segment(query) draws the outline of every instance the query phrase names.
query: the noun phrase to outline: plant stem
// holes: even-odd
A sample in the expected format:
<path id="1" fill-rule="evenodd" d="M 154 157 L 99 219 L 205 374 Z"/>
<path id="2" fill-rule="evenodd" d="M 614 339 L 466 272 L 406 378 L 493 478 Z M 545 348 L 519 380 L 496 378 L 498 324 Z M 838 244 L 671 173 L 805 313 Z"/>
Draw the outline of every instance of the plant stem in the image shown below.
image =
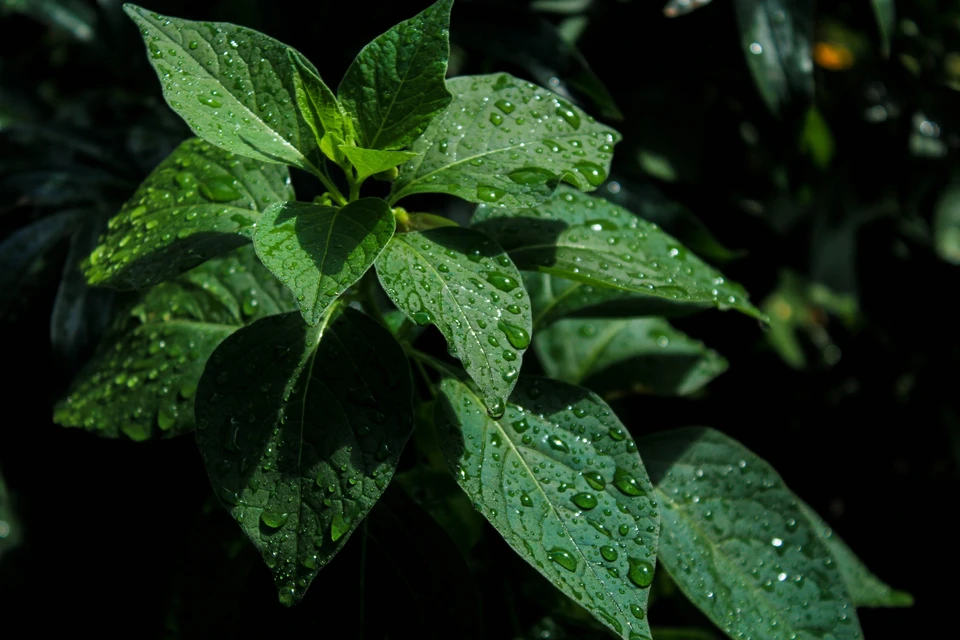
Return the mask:
<path id="1" fill-rule="evenodd" d="M 312 165 L 314 170 L 313 172 L 320 180 L 324 186 L 334 199 L 342 206 L 348 203 L 347 201 L 327 173 L 325 163 L 323 163 L 319 168 Z"/>

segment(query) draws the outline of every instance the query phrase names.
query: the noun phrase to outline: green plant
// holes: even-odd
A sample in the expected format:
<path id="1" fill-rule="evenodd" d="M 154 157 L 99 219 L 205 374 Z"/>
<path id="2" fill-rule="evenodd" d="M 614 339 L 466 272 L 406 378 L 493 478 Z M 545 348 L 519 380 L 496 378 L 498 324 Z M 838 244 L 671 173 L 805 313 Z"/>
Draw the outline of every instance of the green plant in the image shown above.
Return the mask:
<path id="1" fill-rule="evenodd" d="M 503 73 L 446 79 L 450 0 L 442 0 L 377 38 L 359 53 L 334 95 L 309 61 L 288 46 L 241 26 L 170 19 L 127 4 L 127 12 L 140 28 L 168 102 L 195 133 L 156 168 L 115 217 L 83 268 L 90 283 L 138 291 L 55 412 L 58 423 L 138 440 L 194 431 L 215 493 L 263 556 L 285 604 L 298 601 L 322 567 L 343 547 L 391 481 L 408 438 L 416 429 L 423 468 L 446 466 L 474 505 L 524 559 L 604 625 L 626 639 L 650 637 L 647 613 L 657 560 L 694 604 L 731 637 L 860 637 L 854 605 L 905 605 L 911 598 L 879 582 L 767 464 L 737 442 L 711 429 L 678 430 L 635 440 L 600 396 L 639 386 L 672 395 L 695 392 L 727 366 L 719 355 L 671 327 L 664 318 L 719 306 L 765 321 L 744 292 L 654 224 L 603 198 L 586 194 L 605 183 L 619 133 L 550 91 Z M 468 228 L 442 216 L 396 206 L 415 194 L 446 194 L 479 205 Z M 295 202 L 287 165 L 311 173 L 327 190 L 313 202 Z M 455 362 L 420 346 L 425 325 L 439 329 Z M 520 374 L 522 358 L 532 343 L 549 378 Z M 360 196 L 370 177 L 391 185 L 383 197 Z"/>

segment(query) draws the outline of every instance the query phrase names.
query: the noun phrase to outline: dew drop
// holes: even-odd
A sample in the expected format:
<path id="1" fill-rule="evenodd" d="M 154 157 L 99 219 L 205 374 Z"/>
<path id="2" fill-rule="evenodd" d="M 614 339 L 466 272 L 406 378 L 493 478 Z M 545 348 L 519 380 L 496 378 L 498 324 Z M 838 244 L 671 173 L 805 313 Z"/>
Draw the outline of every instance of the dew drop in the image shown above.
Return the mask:
<path id="1" fill-rule="evenodd" d="M 548 551 L 548 558 L 555 563 L 567 570 L 572 572 L 576 570 L 577 566 L 577 563 L 574 557 L 567 551 L 560 548 L 556 547 Z"/>
<path id="2" fill-rule="evenodd" d="M 595 494 L 583 492 L 575 494 L 571 498 L 571 500 L 574 504 L 582 509 L 589 510 L 595 508 L 598 504 L 598 500 Z"/>
<path id="3" fill-rule="evenodd" d="M 631 557 L 628 557 L 629 566 L 628 579 L 638 587 L 643 588 L 649 587 L 652 582 L 654 574 L 654 569 L 652 565 L 646 561 Z"/>

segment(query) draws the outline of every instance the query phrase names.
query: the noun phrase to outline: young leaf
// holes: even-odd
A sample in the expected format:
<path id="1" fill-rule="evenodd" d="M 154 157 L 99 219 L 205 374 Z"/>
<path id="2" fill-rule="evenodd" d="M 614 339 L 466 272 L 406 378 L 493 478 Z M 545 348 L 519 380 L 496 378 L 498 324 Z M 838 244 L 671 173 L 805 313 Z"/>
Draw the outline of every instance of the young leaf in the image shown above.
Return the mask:
<path id="1" fill-rule="evenodd" d="M 727 368 L 727 362 L 719 354 L 674 328 L 663 319 L 651 318 L 595 320 L 564 319 L 535 334 L 534 346 L 546 373 L 551 377 L 575 384 L 581 384 L 600 394 L 649 393 L 664 395 L 685 395 L 700 389 Z"/>
<path id="2" fill-rule="evenodd" d="M 233 334 L 218 347 L 201 379 L 197 394 L 197 440 L 214 490 L 273 571 L 281 602 L 290 605 L 301 599 L 317 572 L 337 553 L 388 485 L 412 426 L 412 384 L 406 359 L 400 346 L 381 325 L 351 308 L 337 315 L 332 308 L 315 328 L 306 326 L 297 312 L 267 317 Z"/>
<path id="3" fill-rule="evenodd" d="M 774 640 L 824 638 L 862 638 L 860 627 L 836 563 L 822 539 L 806 519 L 796 496 L 788 489 L 776 472 L 764 461 L 737 442 L 712 429 L 680 429 L 644 438 L 639 444 L 656 489 L 662 520 L 659 559 L 686 596 L 731 638 Z"/>
<path id="4" fill-rule="evenodd" d="M 301 115 L 312 130 L 322 152 L 333 161 L 342 165 L 343 155 L 339 146 L 353 140 L 350 121 L 336 97 L 316 72 L 312 65 L 301 54 L 288 48 L 288 56 L 293 66 L 293 79 L 297 102 Z"/>
<path id="5" fill-rule="evenodd" d="M 650 634 L 646 613 L 657 554 L 659 516 L 651 486 L 633 441 L 629 439 L 624 428 L 603 401 L 587 390 L 556 381 L 523 378 L 517 386 L 502 420 L 489 419 L 478 396 L 466 385 L 453 379 L 443 380 L 437 418 L 441 446 L 462 488 L 513 549 L 562 591 L 623 638 L 648 638 Z"/>
<path id="6" fill-rule="evenodd" d="M 453 0 L 439 0 L 421 13 L 393 27 L 364 47 L 348 69 L 338 89 L 338 95 L 348 112 L 353 116 L 362 147 L 373 149 L 399 149 L 407 146 L 422 133 L 434 116 L 450 103 L 451 95 L 446 87 L 445 78 L 449 53 L 449 20 Z"/>
<path id="7" fill-rule="evenodd" d="M 294 308 L 292 299 L 259 262 L 249 246 L 232 254 L 211 260 L 174 281 L 160 284 L 146 292 L 135 306 L 122 316 L 114 331 L 103 339 L 94 356 L 76 377 L 66 396 L 54 408 L 54 422 L 69 427 L 81 427 L 105 437 L 142 440 L 157 436 L 170 437 L 192 430 L 194 423 L 193 398 L 207 359 L 221 341 L 246 322 Z"/>
<path id="8" fill-rule="evenodd" d="M 311 326 L 317 324 L 327 308 L 348 288 L 362 277 L 387 245 L 395 230 L 395 218 L 386 202 L 376 198 L 365 198 L 339 208 L 310 203 L 290 202 L 274 204 L 264 212 L 254 236 L 254 244 L 258 255 L 266 267 L 291 290 L 296 297 L 303 317 Z"/>
<path id="9" fill-rule="evenodd" d="M 386 151 L 342 145 L 338 148 L 347 158 L 358 173 L 357 179 L 361 182 L 370 176 L 391 169 L 417 155 L 415 152 L 401 151 Z"/>
<path id="10" fill-rule="evenodd" d="M 812 98 L 814 86 L 812 50 L 814 6 L 813 0 L 801 0 L 791 3 L 791 8 L 787 12 L 779 0 L 734 0 L 734 6 L 740 32 L 741 43 L 759 93 L 772 112 L 777 114 L 790 102 L 798 99 L 806 103 Z"/>
<path id="11" fill-rule="evenodd" d="M 854 606 L 862 607 L 902 607 L 913 606 L 913 597 L 908 593 L 894 589 L 877 578 L 845 543 L 809 505 L 798 500 L 801 511 L 826 544 L 839 570 Z"/>
<path id="12" fill-rule="evenodd" d="M 710 303 L 679 303 L 663 298 L 656 298 L 640 293 L 579 282 L 537 272 L 524 272 L 523 280 L 531 298 L 535 331 L 566 317 L 599 318 L 613 318 L 655 316 L 677 317 L 710 308 Z"/>
<path id="13" fill-rule="evenodd" d="M 605 180 L 608 174 L 614 144 L 620 139 L 620 135 L 553 93 L 507 74 L 456 77 L 447 83 L 456 98 L 431 124 L 411 148 L 420 155 L 401 166 L 391 198 L 393 202 L 415 193 L 448 193 L 476 203 L 494 203 L 498 206 L 520 208 L 534 206 L 550 197 L 561 178 L 584 190 L 593 190 Z"/>
<path id="14" fill-rule="evenodd" d="M 479 232 L 459 227 L 443 227 L 427 231 L 397 234 L 376 262 L 377 275 L 388 295 L 404 314 L 418 324 L 436 324 L 468 373 L 479 385 L 486 405 L 492 415 L 499 417 L 516 381 L 524 352 L 529 345 L 532 330 L 529 299 L 522 285 L 519 272 L 499 246 Z"/>
<path id="15" fill-rule="evenodd" d="M 661 298 L 676 304 L 713 304 L 721 309 L 732 308 L 762 320 L 764 315 L 747 301 L 747 294 L 739 285 L 725 280 L 720 273 L 693 255 L 678 242 L 654 224 L 644 221 L 628 211 L 603 199 L 580 193 L 569 187 L 562 187 L 554 198 L 538 207 L 524 210 L 511 210 L 481 205 L 473 218 L 473 227 L 489 235 L 501 244 L 520 269 L 536 270 L 601 287 L 609 287 Z"/>
<path id="16" fill-rule="evenodd" d="M 254 30 L 226 23 L 192 21 L 159 15 L 132 4 L 125 4 L 123 8 L 140 29 L 169 105 L 183 118 L 196 135 L 226 150 L 264 162 L 287 164 L 318 174 L 316 163 L 317 142 L 311 129 L 298 110 L 293 66 L 288 58 L 289 46 Z"/>
<path id="17" fill-rule="evenodd" d="M 199 139 L 191 138 L 179 145 L 144 181 L 109 224 L 107 233 L 84 264 L 84 271 L 90 283 L 124 289 L 142 288 L 174 277 L 217 255 L 238 247 L 248 242 L 262 210 L 272 203 L 293 199 L 288 170 L 285 166 L 265 165 L 230 153 Z"/>

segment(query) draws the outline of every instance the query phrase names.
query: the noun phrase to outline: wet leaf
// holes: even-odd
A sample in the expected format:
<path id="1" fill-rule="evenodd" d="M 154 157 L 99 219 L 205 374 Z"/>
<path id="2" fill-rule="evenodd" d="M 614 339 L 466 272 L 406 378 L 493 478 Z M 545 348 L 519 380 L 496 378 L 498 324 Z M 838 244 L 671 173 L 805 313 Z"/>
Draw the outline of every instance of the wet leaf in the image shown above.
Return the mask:
<path id="1" fill-rule="evenodd" d="M 593 286 L 619 289 L 662 299 L 673 304 L 713 305 L 722 309 L 732 308 L 761 320 L 764 316 L 747 301 L 747 295 L 740 285 L 728 281 L 717 271 L 703 262 L 656 225 L 642 220 L 630 212 L 603 199 L 580 193 L 570 187 L 562 187 L 552 199 L 535 208 L 520 210 L 512 210 L 480 205 L 473 219 L 473 226 L 500 243 L 520 269 L 534 270 L 582 282 Z"/>
<path id="2" fill-rule="evenodd" d="M 221 148 L 263 162 L 287 164 L 318 174 L 317 142 L 311 128 L 295 106 L 297 102 L 294 67 L 287 55 L 291 48 L 276 40 L 251 29 L 221 22 L 198 22 L 159 15 L 129 3 L 124 5 L 124 10 L 140 29 L 152 64 L 161 82 L 164 96 L 171 108 L 183 118 L 196 135 Z"/>
<path id="3" fill-rule="evenodd" d="M 894 589 L 877 578 L 821 517 L 806 503 L 799 501 L 800 508 L 814 529 L 826 543 L 842 577 L 853 604 L 859 607 L 902 607 L 913 606 L 913 597 L 908 593 Z"/>
<path id="4" fill-rule="evenodd" d="M 348 69 L 338 89 L 338 96 L 355 121 L 355 125 L 362 147 L 373 149 L 399 149 L 407 146 L 424 131 L 432 119 L 450 103 L 451 97 L 444 80 L 449 56 L 449 23 L 452 0 L 439 0 L 418 15 L 396 25 L 364 47 Z"/>
<path id="5" fill-rule="evenodd" d="M 69 427 L 81 427 L 103 437 L 142 440 L 154 437 L 171 437 L 192 430 L 194 423 L 194 394 L 208 358 L 221 341 L 247 322 L 294 308 L 292 299 L 260 263 L 249 246 L 234 253 L 211 260 L 173 281 L 162 283 L 145 292 L 135 306 L 124 313 L 98 347 L 97 352 L 78 374 L 64 397 L 54 408 L 54 422 Z"/>
<path id="6" fill-rule="evenodd" d="M 600 394 L 649 393 L 664 395 L 685 395 L 697 391 L 726 369 L 728 364 L 720 355 L 672 327 L 663 318 L 651 318 L 583 320 L 577 319 L 562 320 L 535 334 L 534 346 L 545 371 L 550 377 L 574 384 L 581 384 Z"/>
<path id="7" fill-rule="evenodd" d="M 760 95 L 773 113 L 780 113 L 790 102 L 808 103 L 812 98 L 814 88 L 812 50 L 814 10 L 814 0 L 735 0 L 734 6 L 740 31 L 741 44 Z"/>
<path id="8" fill-rule="evenodd" d="M 272 204 L 294 198 L 287 167 L 263 164 L 220 149 L 200 139 L 192 138 L 179 145 L 143 182 L 108 225 L 108 230 L 98 246 L 84 264 L 84 272 L 91 284 L 124 289 L 142 288 L 174 277 L 215 256 L 248 243 L 261 211 Z"/>
<path id="9" fill-rule="evenodd" d="M 353 141 L 353 134 L 349 117 L 333 93 L 316 72 L 311 64 L 300 54 L 291 49 L 287 51 L 294 70 L 293 79 L 297 103 L 302 117 L 313 132 L 321 150 L 328 158 L 342 165 L 344 156 L 338 147 L 343 144 Z"/>
<path id="10" fill-rule="evenodd" d="M 485 413 L 480 398 L 465 384 L 449 378 L 442 383 L 437 419 L 441 445 L 459 483 L 477 508 L 504 537 L 509 545 L 553 584 L 623 638 L 645 638 L 651 635 L 646 617 L 649 591 L 657 558 L 659 517 L 645 469 L 625 429 L 602 400 L 585 389 L 546 379 L 523 379 L 517 386 L 502 420 L 496 422 Z"/>
<path id="11" fill-rule="evenodd" d="M 268 269 L 294 293 L 305 321 L 314 326 L 330 305 L 371 267 L 395 232 L 395 218 L 386 202 L 376 198 L 364 198 L 339 208 L 310 203 L 290 202 L 274 204 L 264 212 L 254 236 L 254 244 L 258 255 Z"/>
<path id="12" fill-rule="evenodd" d="M 656 489 L 662 520 L 659 559 L 685 595 L 721 629 L 732 638 L 773 640 L 835 638 L 863 638 L 856 615 L 838 569 L 825 543 L 807 520 L 797 498 L 767 463 L 733 440 L 712 429 L 695 428 L 677 430 L 647 437 L 638 442 Z"/>
<path id="13" fill-rule="evenodd" d="M 553 93 L 507 74 L 455 77 L 447 83 L 455 97 L 449 107 L 435 119 L 411 148 L 420 155 L 402 165 L 393 190 L 392 201 L 417 193 L 447 193 L 473 202 L 520 208 L 533 206 L 550 197 L 561 178 L 584 190 L 594 190 L 608 175 L 614 145 L 620 138 L 619 134 Z"/>
<path id="14" fill-rule="evenodd" d="M 435 324 L 444 336 L 450 349 L 460 360 L 467 372 L 479 385 L 486 405 L 493 415 L 502 415 L 505 400 L 515 385 L 525 351 L 529 345 L 532 330 L 529 299 L 522 285 L 520 273 L 498 245 L 477 231 L 458 227 L 444 227 L 426 231 L 397 234 L 377 261 L 377 274 L 388 295 L 405 315 L 418 324 Z"/>
<path id="15" fill-rule="evenodd" d="M 413 152 L 403 151 L 386 151 L 348 146 L 340 146 L 340 151 L 346 156 L 350 163 L 357 170 L 357 180 L 362 181 L 375 174 L 391 169 L 417 155 Z"/>
<path id="16" fill-rule="evenodd" d="M 401 451 L 411 431 L 412 385 L 406 358 L 399 344 L 376 322 L 351 308 L 336 314 L 334 306 L 314 328 L 305 324 L 297 312 L 267 317 L 235 333 L 218 347 L 201 379 L 197 395 L 197 440 L 216 494 L 253 543 L 273 573 L 281 602 L 290 605 L 300 600 L 317 573 L 338 552 L 386 488 L 394 472 Z"/>

